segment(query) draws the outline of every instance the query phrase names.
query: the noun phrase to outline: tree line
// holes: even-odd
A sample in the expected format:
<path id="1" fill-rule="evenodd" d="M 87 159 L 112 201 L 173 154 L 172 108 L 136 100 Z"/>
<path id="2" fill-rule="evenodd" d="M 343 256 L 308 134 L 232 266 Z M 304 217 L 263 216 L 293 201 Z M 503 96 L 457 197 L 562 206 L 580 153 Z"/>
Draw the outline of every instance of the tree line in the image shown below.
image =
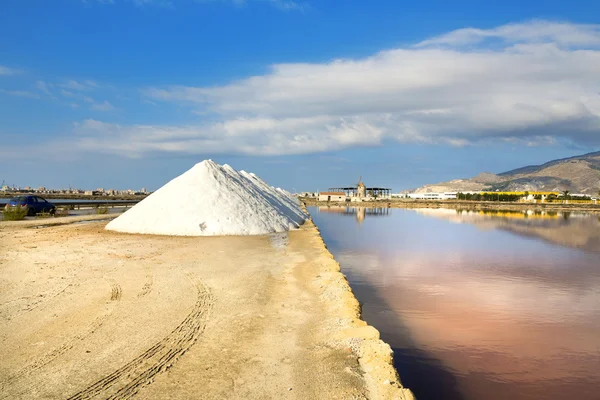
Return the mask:
<path id="1" fill-rule="evenodd" d="M 520 199 L 529 197 L 530 193 L 526 191 L 522 194 L 491 193 L 457 193 L 457 200 L 486 201 L 515 202 L 521 200 Z M 571 200 L 591 200 L 591 196 L 571 196 L 569 191 L 565 190 L 561 195 L 551 194 L 545 197 L 545 201 L 549 202 Z M 540 200 L 544 199 L 543 195 L 539 194 L 534 194 L 534 200 Z"/>
<path id="2" fill-rule="evenodd" d="M 493 193 L 457 193 L 457 199 L 460 200 L 485 201 L 494 201 L 511 202 L 515 202 L 522 198 L 522 195 L 511 194 Z"/>

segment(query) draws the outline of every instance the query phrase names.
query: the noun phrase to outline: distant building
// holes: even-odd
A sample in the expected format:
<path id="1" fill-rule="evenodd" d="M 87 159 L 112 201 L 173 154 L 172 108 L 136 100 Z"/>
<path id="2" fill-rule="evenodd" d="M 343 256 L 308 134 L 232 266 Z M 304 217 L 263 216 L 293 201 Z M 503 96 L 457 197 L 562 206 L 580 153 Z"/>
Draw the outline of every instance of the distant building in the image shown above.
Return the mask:
<path id="1" fill-rule="evenodd" d="M 331 191 L 333 192 L 320 192 L 319 195 L 319 201 L 330 201 L 341 202 L 345 202 L 347 198 L 346 194 L 343 192 L 335 192 Z"/>
<path id="2" fill-rule="evenodd" d="M 366 196 L 366 187 L 362 181 L 360 181 L 357 186 L 356 197 L 361 198 L 365 198 Z"/>
<path id="3" fill-rule="evenodd" d="M 457 192 L 442 192 L 440 193 L 407 193 L 407 197 L 412 199 L 435 200 L 449 200 L 457 198 Z"/>
<path id="4" fill-rule="evenodd" d="M 359 182 L 355 186 L 345 187 L 341 187 L 329 188 L 330 192 L 340 193 L 344 193 L 348 199 L 348 201 L 356 202 L 367 201 L 374 199 L 387 199 L 391 198 L 391 188 L 373 187 L 368 187 L 362 182 L 362 178 L 359 178 Z"/>

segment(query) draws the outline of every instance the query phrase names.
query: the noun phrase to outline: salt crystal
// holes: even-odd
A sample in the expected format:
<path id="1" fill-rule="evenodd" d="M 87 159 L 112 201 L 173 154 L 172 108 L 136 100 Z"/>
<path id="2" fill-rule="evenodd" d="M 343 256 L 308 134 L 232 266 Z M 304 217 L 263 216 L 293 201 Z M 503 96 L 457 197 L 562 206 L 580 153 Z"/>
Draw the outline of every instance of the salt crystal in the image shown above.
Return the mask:
<path id="1" fill-rule="evenodd" d="M 287 231 L 299 227 L 307 218 L 306 213 L 301 209 L 299 201 L 285 190 L 273 188 L 254 174 L 243 171 L 238 172 L 229 165 L 220 165 L 210 160 L 205 160 L 169 182 L 107 225 L 105 229 L 119 232 L 187 236 L 243 235 L 256 235 Z"/>

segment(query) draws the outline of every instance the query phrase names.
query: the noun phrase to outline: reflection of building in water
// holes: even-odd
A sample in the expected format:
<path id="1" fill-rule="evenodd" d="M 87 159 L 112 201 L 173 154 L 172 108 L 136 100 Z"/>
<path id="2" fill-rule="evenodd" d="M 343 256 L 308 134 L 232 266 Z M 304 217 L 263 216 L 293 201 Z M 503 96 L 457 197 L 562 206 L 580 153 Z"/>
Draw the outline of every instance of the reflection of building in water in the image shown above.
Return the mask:
<path id="1" fill-rule="evenodd" d="M 456 209 L 458 214 L 468 213 L 496 217 L 518 219 L 556 219 L 560 218 L 567 219 L 570 217 L 571 212 L 542 211 L 526 210 L 464 210 Z"/>
<path id="2" fill-rule="evenodd" d="M 551 220 L 562 219 L 566 220 L 577 215 L 571 212 L 528 210 L 499 210 L 489 209 L 483 210 L 461 209 L 446 209 L 442 208 L 436 209 L 416 209 L 416 213 L 438 217 L 446 217 L 446 219 L 453 220 L 457 222 L 466 221 L 470 218 L 478 219 L 481 217 L 487 217 L 491 219 L 504 219 L 527 220 Z"/>
<path id="3" fill-rule="evenodd" d="M 587 250 L 595 253 L 600 252 L 600 220 L 598 216 L 584 213 L 572 212 L 500 210 L 463 210 L 441 209 L 414 209 L 417 213 L 428 216 L 445 219 L 453 223 L 469 223 L 483 230 L 494 229 L 499 229 L 523 236 L 538 238 L 554 244 Z"/>
<path id="4" fill-rule="evenodd" d="M 366 214 L 366 208 L 358 208 L 356 214 L 356 218 L 359 223 L 359 224 L 363 222 L 365 218 Z"/>
<path id="5" fill-rule="evenodd" d="M 322 207 L 318 207 L 319 212 L 332 213 L 336 213 L 349 216 L 355 216 L 356 220 L 361 224 L 368 215 L 370 217 L 375 216 L 389 216 L 391 213 L 390 208 L 377 208 L 355 207 L 329 206 L 324 206 Z"/>

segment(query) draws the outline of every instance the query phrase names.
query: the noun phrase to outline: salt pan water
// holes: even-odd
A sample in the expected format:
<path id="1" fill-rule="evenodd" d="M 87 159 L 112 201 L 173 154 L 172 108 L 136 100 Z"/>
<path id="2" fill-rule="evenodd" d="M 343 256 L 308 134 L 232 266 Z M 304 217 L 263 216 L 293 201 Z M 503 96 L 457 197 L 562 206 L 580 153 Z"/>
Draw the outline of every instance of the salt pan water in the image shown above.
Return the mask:
<path id="1" fill-rule="evenodd" d="M 313 208 L 309 209 L 329 249 L 340 263 L 363 307 L 363 317 L 381 331 L 382 338 L 395 349 L 395 361 L 404 385 L 412 389 L 419 399 L 600 399 L 600 222 L 596 215 L 522 212 L 475 212 L 437 209 L 408 210 L 402 209 Z"/>

